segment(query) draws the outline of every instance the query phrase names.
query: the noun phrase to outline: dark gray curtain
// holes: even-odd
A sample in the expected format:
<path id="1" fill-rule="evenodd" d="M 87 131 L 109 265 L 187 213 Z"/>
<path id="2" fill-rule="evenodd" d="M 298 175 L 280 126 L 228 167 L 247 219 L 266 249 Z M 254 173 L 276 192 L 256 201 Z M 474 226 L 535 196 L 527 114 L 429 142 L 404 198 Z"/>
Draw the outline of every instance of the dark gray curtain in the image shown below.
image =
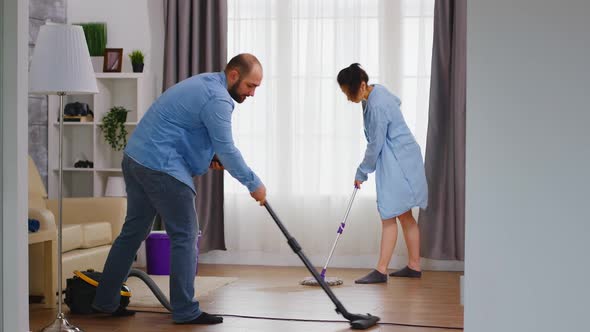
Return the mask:
<path id="1" fill-rule="evenodd" d="M 227 60 L 227 0 L 164 0 L 165 28 L 165 42 L 163 90 L 191 76 L 204 72 L 212 72 L 224 70 Z M 194 178 L 197 191 L 196 206 L 200 228 L 202 232 L 200 243 L 200 251 L 204 252 L 217 249 L 226 250 L 224 235 L 223 186 L 223 172 L 210 170 L 207 174 Z"/>
<path id="2" fill-rule="evenodd" d="M 421 235 L 421 255 L 426 258 L 450 260 L 464 260 L 465 220 L 465 145 L 466 129 L 465 125 L 466 95 L 466 0 L 436 0 L 434 18 L 434 32 L 429 114 L 429 120 L 425 158 L 425 168 L 429 186 L 429 207 L 420 213 L 419 220 Z"/>

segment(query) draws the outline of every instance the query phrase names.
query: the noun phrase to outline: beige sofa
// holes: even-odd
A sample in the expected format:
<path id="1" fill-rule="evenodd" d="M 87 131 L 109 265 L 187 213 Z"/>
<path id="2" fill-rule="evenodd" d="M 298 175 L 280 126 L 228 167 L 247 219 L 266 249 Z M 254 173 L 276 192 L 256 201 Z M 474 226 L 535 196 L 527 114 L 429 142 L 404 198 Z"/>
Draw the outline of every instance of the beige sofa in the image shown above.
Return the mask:
<path id="1" fill-rule="evenodd" d="M 62 285 L 65 289 L 67 279 L 73 276 L 73 271 L 89 269 L 102 270 L 113 241 L 120 232 L 126 213 L 126 198 L 96 197 L 87 198 L 64 198 L 63 202 L 62 277 Z M 29 218 L 39 219 L 41 226 L 39 232 L 29 233 L 29 287 L 31 295 L 43 295 L 46 299 L 44 303 L 48 306 L 54 306 L 55 298 L 51 298 L 51 291 L 55 294 L 57 283 L 46 280 L 51 276 L 56 276 L 57 246 L 58 200 L 47 199 L 47 193 L 34 163 L 29 156 Z"/>

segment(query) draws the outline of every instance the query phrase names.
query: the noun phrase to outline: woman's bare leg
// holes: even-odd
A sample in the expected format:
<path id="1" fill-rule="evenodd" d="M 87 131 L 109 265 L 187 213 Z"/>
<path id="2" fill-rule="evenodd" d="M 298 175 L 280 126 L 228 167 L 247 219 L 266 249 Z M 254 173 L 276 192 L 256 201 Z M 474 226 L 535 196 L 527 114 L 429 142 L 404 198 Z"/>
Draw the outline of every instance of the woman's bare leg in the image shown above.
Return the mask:
<path id="1" fill-rule="evenodd" d="M 408 267 L 416 271 L 421 271 L 420 260 L 420 237 L 418 225 L 415 219 L 412 214 L 411 209 L 398 217 L 403 230 L 403 232 L 409 256 Z"/>
<path id="2" fill-rule="evenodd" d="M 380 248 L 380 254 L 377 266 L 377 270 L 385 275 L 386 273 L 395 248 L 397 239 L 398 233 L 396 218 L 385 219 L 387 220 L 382 220 L 382 234 Z"/>

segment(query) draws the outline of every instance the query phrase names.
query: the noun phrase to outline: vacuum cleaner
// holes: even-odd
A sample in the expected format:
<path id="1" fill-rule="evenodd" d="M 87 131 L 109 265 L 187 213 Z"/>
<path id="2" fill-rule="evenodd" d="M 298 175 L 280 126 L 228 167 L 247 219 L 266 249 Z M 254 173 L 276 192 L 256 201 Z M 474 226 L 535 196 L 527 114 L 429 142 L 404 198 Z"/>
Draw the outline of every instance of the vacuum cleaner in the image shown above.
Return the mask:
<path id="1" fill-rule="evenodd" d="M 355 314 L 348 312 L 332 291 L 331 289 L 324 280 L 318 273 L 309 260 L 303 252 L 301 247 L 296 240 L 288 231 L 282 223 L 267 201 L 263 204 L 271 216 L 286 238 L 288 243 L 291 248 L 299 257 L 309 271 L 331 300 L 336 307 L 335 311 L 340 314 L 349 321 L 352 329 L 367 329 L 377 324 L 380 318 L 367 313 L 366 315 L 362 314 Z"/>
<path id="2" fill-rule="evenodd" d="M 91 314 L 95 312 L 91 306 L 96 293 L 96 289 L 101 279 L 102 273 L 91 269 L 84 271 L 74 271 L 74 277 L 67 279 L 66 284 L 64 304 L 68 305 L 71 312 L 77 314 Z M 131 269 L 128 277 L 136 277 L 142 280 L 148 287 L 160 302 L 168 311 L 172 311 L 172 307 L 164 294 L 154 281 L 150 278 L 148 274 L 140 270 L 135 269 Z M 120 308 L 125 308 L 129 305 L 132 292 L 124 283 L 120 292 L 121 296 L 120 304 Z"/>

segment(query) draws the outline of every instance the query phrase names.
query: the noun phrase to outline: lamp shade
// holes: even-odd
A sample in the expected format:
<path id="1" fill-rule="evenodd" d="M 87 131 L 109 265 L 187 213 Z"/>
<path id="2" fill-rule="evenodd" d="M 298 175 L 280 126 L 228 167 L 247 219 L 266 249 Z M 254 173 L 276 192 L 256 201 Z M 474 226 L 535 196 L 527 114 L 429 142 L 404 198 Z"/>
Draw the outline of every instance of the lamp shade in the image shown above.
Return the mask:
<path id="1" fill-rule="evenodd" d="M 98 92 L 96 81 L 84 33 L 82 27 L 63 24 L 48 24 L 41 26 L 34 51 L 29 74 L 29 92 L 44 95 L 64 93 L 69 95 L 74 94 L 89 94 Z"/>

